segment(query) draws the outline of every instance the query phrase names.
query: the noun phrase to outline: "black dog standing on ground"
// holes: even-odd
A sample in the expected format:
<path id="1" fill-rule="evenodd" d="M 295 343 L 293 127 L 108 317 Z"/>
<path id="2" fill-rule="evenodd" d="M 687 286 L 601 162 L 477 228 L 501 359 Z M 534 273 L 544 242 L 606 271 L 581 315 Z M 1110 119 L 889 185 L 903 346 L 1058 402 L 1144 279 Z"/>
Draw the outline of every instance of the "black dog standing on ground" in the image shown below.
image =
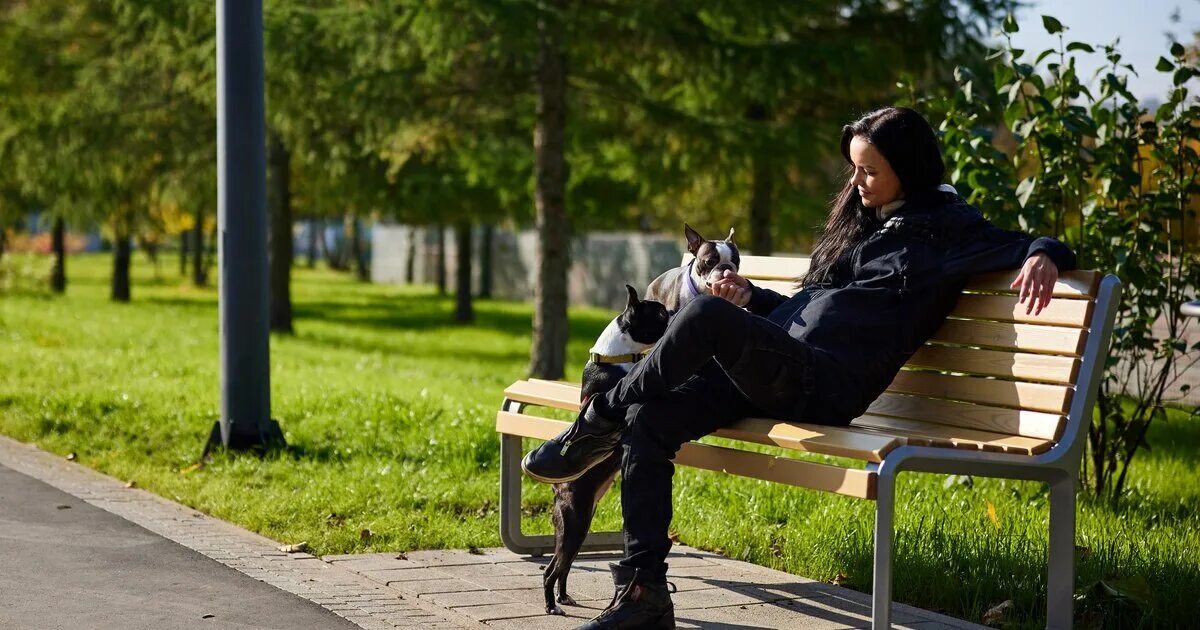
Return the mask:
<path id="1" fill-rule="evenodd" d="M 566 615 L 555 602 L 554 591 L 557 584 L 557 603 L 578 605 L 566 592 L 566 578 L 590 528 L 596 506 L 612 484 L 621 463 L 621 449 L 617 449 L 599 464 L 574 481 L 552 485 L 555 495 L 552 519 L 555 529 L 555 552 L 544 572 L 544 589 L 547 614 Z M 659 302 L 639 299 L 634 288 L 626 284 L 629 296 L 625 310 L 612 321 L 598 339 L 584 368 L 581 395 L 582 407 L 592 395 L 605 392 L 614 387 L 641 357 L 643 352 L 660 339 L 666 330 L 669 317 L 665 306 Z"/>

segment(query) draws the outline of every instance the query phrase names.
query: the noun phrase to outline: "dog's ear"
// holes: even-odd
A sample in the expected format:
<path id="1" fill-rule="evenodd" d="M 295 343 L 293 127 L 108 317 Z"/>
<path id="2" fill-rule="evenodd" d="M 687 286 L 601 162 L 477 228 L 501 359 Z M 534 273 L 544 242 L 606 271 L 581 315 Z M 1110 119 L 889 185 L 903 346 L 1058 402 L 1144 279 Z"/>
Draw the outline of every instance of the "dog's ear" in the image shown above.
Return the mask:
<path id="1" fill-rule="evenodd" d="M 627 309 L 635 307 L 639 302 L 637 293 L 635 289 L 630 284 L 626 284 L 628 295 Z"/>
<path id="2" fill-rule="evenodd" d="M 688 251 L 693 255 L 696 255 L 698 250 L 705 240 L 701 235 L 686 223 L 684 232 L 687 240 Z"/>
<path id="3" fill-rule="evenodd" d="M 725 239 L 728 243 L 733 244 L 734 242 L 734 236 L 735 232 L 734 228 L 731 227 L 728 235 L 726 239 Z"/>

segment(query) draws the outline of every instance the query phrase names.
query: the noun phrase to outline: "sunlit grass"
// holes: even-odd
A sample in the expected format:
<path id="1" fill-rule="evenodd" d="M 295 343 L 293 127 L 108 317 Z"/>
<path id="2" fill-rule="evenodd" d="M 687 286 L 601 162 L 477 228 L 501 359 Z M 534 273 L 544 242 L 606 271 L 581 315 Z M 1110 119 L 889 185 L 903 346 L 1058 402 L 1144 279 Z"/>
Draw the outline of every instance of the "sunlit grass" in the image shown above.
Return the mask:
<path id="1" fill-rule="evenodd" d="M 131 305 L 108 302 L 109 257 L 73 257 L 67 296 L 52 297 L 30 290 L 27 280 L 0 298 L 0 432 L 59 454 L 76 453 L 79 462 L 283 542 L 307 541 L 316 554 L 498 545 L 498 443 L 493 426 L 503 387 L 523 375 L 528 360 L 530 307 L 522 304 L 480 300 L 476 325 L 455 326 L 452 301 L 425 287 L 371 286 L 332 271 L 296 269 L 293 286 L 297 335 L 272 337 L 272 413 L 283 425 L 289 450 L 264 459 L 221 456 L 203 468 L 193 469 L 219 409 L 216 291 L 186 286 L 166 263 L 158 280 L 139 254 Z M 895 598 L 977 621 L 985 610 L 1007 599 L 1015 601 L 1013 627 L 1043 624 L 1047 497 L 1040 483 L 904 474 L 900 486 Z M 1195 593 L 1200 586 L 1200 492 L 1195 477 L 1200 461 L 1200 424 L 1180 413 L 1150 431 L 1151 450 L 1140 454 L 1132 476 L 1132 495 L 1119 512 L 1081 496 L 1077 543 L 1081 546 L 1077 587 L 1085 590 L 1102 578 L 1147 593 L 1137 617 L 1154 625 L 1189 626 L 1200 614 Z M 834 580 L 864 591 L 870 588 L 873 503 L 688 469 L 677 471 L 674 528 L 682 542 L 821 580 Z M 568 378 L 576 381 L 587 349 L 612 314 L 596 309 L 572 309 Z M 526 530 L 548 532 L 549 490 L 540 484 L 526 483 Z M 602 504 L 596 528 L 615 529 L 620 525 L 619 503 L 611 497 Z M 46 273 L 48 259 L 20 261 L 26 275 Z M 1110 612 L 1108 626 L 1129 621 Z"/>

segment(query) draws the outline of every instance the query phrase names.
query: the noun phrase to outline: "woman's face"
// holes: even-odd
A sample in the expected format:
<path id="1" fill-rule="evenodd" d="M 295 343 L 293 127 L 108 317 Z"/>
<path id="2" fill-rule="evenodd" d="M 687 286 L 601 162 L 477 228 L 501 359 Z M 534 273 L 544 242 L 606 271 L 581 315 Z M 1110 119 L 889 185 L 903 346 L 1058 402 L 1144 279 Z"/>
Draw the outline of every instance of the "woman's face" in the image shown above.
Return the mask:
<path id="1" fill-rule="evenodd" d="M 849 149 L 853 170 L 851 182 L 858 190 L 864 206 L 873 208 L 882 206 L 903 197 L 903 193 L 899 179 L 886 159 L 878 149 L 861 136 L 854 136 L 850 142 Z"/>

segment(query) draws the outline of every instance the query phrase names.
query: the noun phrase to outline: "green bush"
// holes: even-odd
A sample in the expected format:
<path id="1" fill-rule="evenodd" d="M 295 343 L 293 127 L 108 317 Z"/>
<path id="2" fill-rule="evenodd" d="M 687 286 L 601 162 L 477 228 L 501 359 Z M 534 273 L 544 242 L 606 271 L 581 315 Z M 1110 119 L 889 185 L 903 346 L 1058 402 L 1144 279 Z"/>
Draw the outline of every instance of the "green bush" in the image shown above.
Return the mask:
<path id="1" fill-rule="evenodd" d="M 987 57 L 988 62 L 979 73 L 960 67 L 954 73 L 960 88 L 953 93 L 917 99 L 910 103 L 938 122 L 951 181 L 967 199 L 1000 225 L 1059 236 L 1079 254 L 1079 267 L 1117 274 L 1123 282 L 1123 294 L 1083 467 L 1084 477 L 1097 494 L 1118 502 L 1124 491 L 1130 466 L 1152 422 L 1164 418 L 1168 395 L 1181 367 L 1195 363 L 1200 343 L 1188 347 L 1182 338 L 1188 321 L 1179 314 L 1180 304 L 1196 297 L 1200 274 L 1194 242 L 1196 227 L 1193 195 L 1197 192 L 1200 104 L 1184 84 L 1200 75 L 1196 53 L 1175 42 L 1155 70 L 1172 73 L 1174 86 L 1167 101 L 1150 113 L 1126 87 L 1134 67 L 1123 62 L 1116 43 L 1100 46 L 1065 39 L 1066 27 L 1054 17 L 1043 16 L 1044 29 L 1058 36 L 1059 46 L 1036 53 L 1013 48 L 1010 35 L 1019 29 L 1010 15 L 1003 24 L 1004 45 Z M 1080 79 L 1076 69 L 1077 55 L 1103 55 L 1107 63 L 1091 82 Z M 1134 406 L 1118 404 L 1127 396 L 1137 400 Z M 1153 324 L 1161 320 L 1165 326 L 1156 331 Z"/>

